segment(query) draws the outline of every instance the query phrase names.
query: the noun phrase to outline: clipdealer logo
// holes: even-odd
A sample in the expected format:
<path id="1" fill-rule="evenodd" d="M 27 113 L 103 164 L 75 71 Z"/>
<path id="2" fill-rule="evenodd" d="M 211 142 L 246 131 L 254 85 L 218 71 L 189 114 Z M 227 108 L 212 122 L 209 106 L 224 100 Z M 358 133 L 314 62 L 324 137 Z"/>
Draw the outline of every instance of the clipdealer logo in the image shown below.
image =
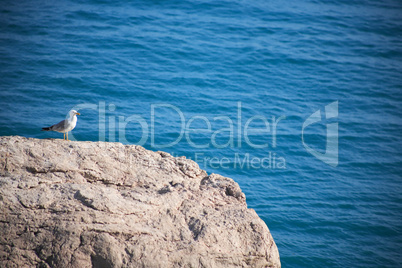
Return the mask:
<path id="1" fill-rule="evenodd" d="M 201 115 L 195 115 L 189 118 L 176 106 L 167 103 L 151 104 L 149 122 L 141 115 L 135 114 L 128 116 L 119 116 L 111 115 L 116 109 L 116 104 L 107 104 L 101 101 L 97 104 L 86 103 L 77 105 L 72 108 L 76 110 L 89 109 L 94 110 L 98 113 L 99 141 L 120 142 L 124 144 L 131 144 L 144 145 L 148 143 L 153 149 L 162 149 L 171 148 L 185 140 L 190 147 L 194 149 L 194 157 L 189 157 L 205 168 L 210 167 L 216 169 L 220 168 L 261 169 L 286 169 L 286 159 L 275 152 L 268 150 L 264 150 L 262 158 L 260 152 L 258 157 L 248 153 L 235 153 L 230 157 L 207 157 L 200 149 L 213 148 L 219 149 L 230 148 L 240 148 L 245 144 L 254 149 L 277 148 L 277 131 L 282 121 L 287 117 L 283 115 L 278 117 L 266 117 L 262 115 L 255 115 L 245 119 L 242 113 L 242 102 L 237 102 L 236 117 L 224 116 L 216 116 L 212 118 Z M 338 100 L 325 106 L 324 113 L 318 110 L 309 116 L 303 123 L 301 132 L 302 142 L 305 150 L 321 161 L 333 167 L 338 166 L 338 122 L 333 122 L 326 124 L 326 144 L 325 153 L 321 153 L 308 145 L 305 140 L 305 129 L 314 124 L 327 120 L 332 120 L 338 117 Z M 173 141 L 162 143 L 157 143 L 158 133 L 155 125 L 164 120 L 162 114 L 168 111 L 173 118 L 172 122 L 178 122 L 179 129 L 177 138 Z M 130 129 L 129 124 L 135 124 L 140 130 L 141 137 L 134 142 L 128 141 L 126 136 Z M 203 143 L 196 142 L 192 135 L 201 133 L 206 134 L 209 139 L 203 139 Z M 261 137 L 257 140 L 264 143 L 255 143 L 252 137 L 257 134 Z M 259 128 L 251 127 L 257 123 Z M 74 136 L 70 134 L 73 141 Z"/>
<path id="2" fill-rule="evenodd" d="M 320 122 L 325 119 L 326 120 L 332 119 L 338 117 L 338 101 L 335 101 L 325 106 L 324 116 L 323 117 L 320 110 L 316 111 L 307 118 L 303 124 L 302 129 L 302 141 L 303 145 L 307 152 L 308 152 L 323 162 L 333 167 L 337 166 L 339 162 L 338 144 L 338 122 L 330 123 L 326 124 L 326 144 L 325 153 L 319 152 L 310 147 L 305 143 L 304 136 L 304 132 L 305 128 L 313 124 Z"/>

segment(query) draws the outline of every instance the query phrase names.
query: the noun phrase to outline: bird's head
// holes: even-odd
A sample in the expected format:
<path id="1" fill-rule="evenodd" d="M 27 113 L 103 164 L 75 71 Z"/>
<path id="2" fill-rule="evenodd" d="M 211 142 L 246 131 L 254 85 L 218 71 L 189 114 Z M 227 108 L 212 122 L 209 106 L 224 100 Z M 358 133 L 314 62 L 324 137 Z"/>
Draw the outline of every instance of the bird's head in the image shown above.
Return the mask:
<path id="1" fill-rule="evenodd" d="M 78 115 L 79 115 L 81 114 L 76 111 L 76 110 L 72 110 L 69 112 L 69 116 L 72 117 Z"/>

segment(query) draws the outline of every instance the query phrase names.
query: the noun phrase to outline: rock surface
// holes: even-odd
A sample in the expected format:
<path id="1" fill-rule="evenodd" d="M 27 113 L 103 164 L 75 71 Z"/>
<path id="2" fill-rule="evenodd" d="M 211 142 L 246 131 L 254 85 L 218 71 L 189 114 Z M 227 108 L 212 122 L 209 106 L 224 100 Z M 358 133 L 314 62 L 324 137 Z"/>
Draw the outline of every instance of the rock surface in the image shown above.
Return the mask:
<path id="1" fill-rule="evenodd" d="M 13 136 L 0 138 L 0 267 L 215 267 L 280 267 L 279 254 L 275 243 L 266 225 L 252 209 L 247 209 L 245 197 L 238 185 L 231 179 L 215 174 L 209 175 L 194 162 L 183 157 L 176 158 L 165 152 L 152 152 L 140 146 L 126 146 L 119 143 L 91 142 L 76 142 L 50 139 L 42 140 Z"/>

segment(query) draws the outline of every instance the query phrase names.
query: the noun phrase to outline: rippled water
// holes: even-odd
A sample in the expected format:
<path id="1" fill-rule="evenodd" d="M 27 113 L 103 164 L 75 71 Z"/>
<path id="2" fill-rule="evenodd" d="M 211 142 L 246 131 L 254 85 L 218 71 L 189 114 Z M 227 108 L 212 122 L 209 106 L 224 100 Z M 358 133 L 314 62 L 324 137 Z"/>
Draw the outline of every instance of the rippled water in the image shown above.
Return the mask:
<path id="1" fill-rule="evenodd" d="M 3 1 L 0 10 L 0 135 L 19 135 L 38 138 L 62 138 L 60 133 L 41 132 L 40 128 L 59 122 L 72 107 L 82 113 L 70 138 L 93 141 L 102 140 L 144 145 L 149 150 L 162 150 L 194 159 L 209 172 L 220 173 L 237 181 L 246 194 L 248 206 L 255 209 L 269 227 L 278 246 L 283 267 L 400 267 L 402 239 L 401 151 L 402 51 L 402 5 L 400 1 L 296 1 L 152 1 L 91 1 L 50 2 L 44 1 Z M 328 133 L 329 141 L 338 140 L 339 153 L 329 149 L 332 166 L 314 157 L 303 144 L 322 155 L 326 152 L 327 127 L 337 125 L 339 131 Z M 322 119 L 303 129 L 303 123 L 318 110 Z M 338 114 L 332 117 L 325 106 L 338 102 Z"/>

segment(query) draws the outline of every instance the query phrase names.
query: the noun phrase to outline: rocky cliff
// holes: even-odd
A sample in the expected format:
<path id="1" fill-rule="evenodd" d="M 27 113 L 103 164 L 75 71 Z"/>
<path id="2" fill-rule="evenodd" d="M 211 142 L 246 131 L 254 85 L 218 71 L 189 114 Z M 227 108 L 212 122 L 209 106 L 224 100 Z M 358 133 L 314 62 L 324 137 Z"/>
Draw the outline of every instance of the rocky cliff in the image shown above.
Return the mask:
<path id="1" fill-rule="evenodd" d="M 194 162 L 183 157 L 176 158 L 167 153 L 149 151 L 140 146 L 126 146 L 119 143 L 89 142 L 75 142 L 49 139 L 43 140 L 13 136 L 0 138 L 0 267 L 215 267 L 280 267 L 278 250 L 266 225 L 253 210 L 247 208 L 245 197 L 238 185 L 231 179 L 215 174 L 209 175 Z"/>

